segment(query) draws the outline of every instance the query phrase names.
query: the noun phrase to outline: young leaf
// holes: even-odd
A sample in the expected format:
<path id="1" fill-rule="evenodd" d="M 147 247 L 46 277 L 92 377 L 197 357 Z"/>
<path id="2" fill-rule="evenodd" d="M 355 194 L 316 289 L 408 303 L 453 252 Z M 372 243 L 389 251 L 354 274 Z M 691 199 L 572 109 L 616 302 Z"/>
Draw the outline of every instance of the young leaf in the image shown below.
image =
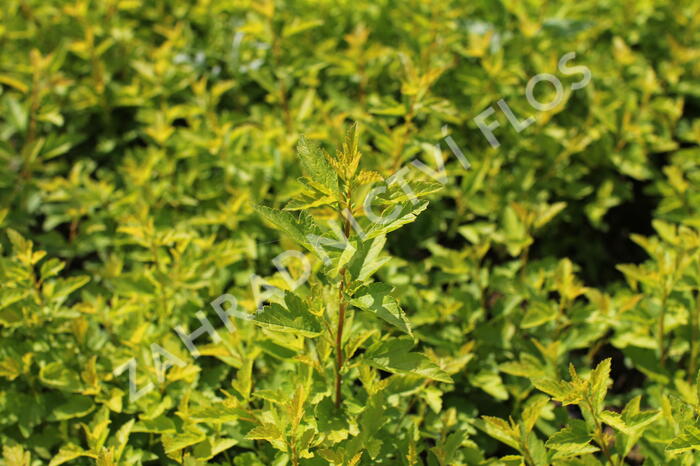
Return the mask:
<path id="1" fill-rule="evenodd" d="M 604 401 L 607 389 L 611 367 L 611 358 L 607 358 L 599 363 L 597 367 L 592 371 L 589 378 L 590 390 L 592 396 L 593 404 L 596 413 L 602 411 L 604 407 Z"/>
<path id="2" fill-rule="evenodd" d="M 5 445 L 3 448 L 3 456 L 6 466 L 30 466 L 31 458 L 30 453 L 25 451 L 20 445 L 11 446 Z"/>
<path id="3" fill-rule="evenodd" d="M 328 162 L 318 146 L 308 141 L 303 137 L 301 137 L 297 147 L 297 152 L 304 171 L 310 178 L 311 180 L 325 189 L 326 194 L 330 194 L 339 193 L 338 176 Z"/>
<path id="4" fill-rule="evenodd" d="M 523 410 L 522 418 L 525 426 L 526 432 L 531 432 L 536 422 L 539 418 L 542 410 L 548 404 L 550 400 L 547 396 L 541 395 L 535 395 L 527 402 Z"/>
<path id="5" fill-rule="evenodd" d="M 574 404 L 580 402 L 584 397 L 584 388 L 585 388 L 569 382 L 561 381 L 546 377 L 536 377 L 530 380 L 536 388 L 553 397 L 555 400 L 560 402 L 564 405 Z"/>

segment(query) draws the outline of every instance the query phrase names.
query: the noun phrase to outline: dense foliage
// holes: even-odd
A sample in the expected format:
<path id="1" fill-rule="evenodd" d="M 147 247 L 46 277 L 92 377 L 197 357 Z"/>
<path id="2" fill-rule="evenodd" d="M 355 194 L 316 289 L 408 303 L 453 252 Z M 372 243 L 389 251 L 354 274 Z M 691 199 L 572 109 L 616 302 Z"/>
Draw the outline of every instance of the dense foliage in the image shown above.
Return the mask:
<path id="1" fill-rule="evenodd" d="M 0 15 L 0 465 L 76 464 L 365 465 L 694 465 L 700 463 L 700 12 L 699 0 L 557 0 L 295 0 L 6 0 Z M 528 82 L 543 72 L 562 84 L 560 103 L 533 109 Z M 537 102 L 557 101 L 552 79 L 535 86 Z"/>

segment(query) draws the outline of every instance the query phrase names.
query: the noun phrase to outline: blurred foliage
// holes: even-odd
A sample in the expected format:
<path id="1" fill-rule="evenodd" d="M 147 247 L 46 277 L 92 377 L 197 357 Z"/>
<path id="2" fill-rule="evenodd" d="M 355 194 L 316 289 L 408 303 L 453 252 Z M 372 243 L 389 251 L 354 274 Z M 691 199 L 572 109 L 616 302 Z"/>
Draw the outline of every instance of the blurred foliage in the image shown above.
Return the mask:
<path id="1" fill-rule="evenodd" d="M 700 462 L 700 231 L 700 3 L 696 0 L 470 1 L 176 0 L 7 0 L 0 11 L 0 438 L 4 465 L 73 464 L 396 465 L 525 464 L 590 465 L 603 464 L 694 465 Z M 287 228 L 270 229 L 271 212 L 287 207 L 295 224 L 311 210 L 322 221 L 329 216 L 322 184 L 296 181 L 319 171 L 295 156 L 301 139 L 335 154 L 353 121 L 359 123 L 358 145 L 367 182 L 382 185 L 403 167 L 425 178 L 410 162 L 416 159 L 437 170 L 432 149 L 440 143 L 447 179 L 441 190 L 424 189 L 429 203 L 414 221 L 357 251 L 381 262 L 355 277 L 370 289 L 348 297 L 346 355 L 340 409 L 333 405 L 334 352 L 315 326 L 336 320 L 338 276 L 312 250 L 301 253 L 312 263 L 311 278 L 285 300 L 267 296 L 268 311 L 224 325 L 210 303 L 225 294 L 236 297 L 240 310 L 253 314 L 261 300 L 259 280 L 283 289 L 304 271 L 292 260 L 286 277 L 271 262 L 282 252 L 304 246 Z M 561 104 L 541 113 L 524 96 L 529 79 L 541 72 L 558 76 L 565 92 Z M 202 326 L 202 310 L 220 337 L 199 336 L 194 359 L 173 328 L 192 333 Z M 558 72 L 560 57 L 575 52 L 570 66 L 586 66 L 593 76 L 586 88 L 571 90 L 582 77 Z M 473 119 L 491 105 L 499 147 L 492 148 Z M 536 121 L 518 133 L 496 103 L 502 98 L 520 121 L 531 115 Z M 445 136 L 450 136 L 472 166 L 467 170 L 449 148 Z M 385 300 L 375 319 L 365 312 L 369 297 Z M 539 101 L 551 101 L 551 86 L 538 85 Z M 153 388 L 130 398 L 130 376 L 138 389 Z M 280 322 L 297 326 L 298 333 L 280 332 Z M 360 259 L 333 255 L 334 262 Z"/>

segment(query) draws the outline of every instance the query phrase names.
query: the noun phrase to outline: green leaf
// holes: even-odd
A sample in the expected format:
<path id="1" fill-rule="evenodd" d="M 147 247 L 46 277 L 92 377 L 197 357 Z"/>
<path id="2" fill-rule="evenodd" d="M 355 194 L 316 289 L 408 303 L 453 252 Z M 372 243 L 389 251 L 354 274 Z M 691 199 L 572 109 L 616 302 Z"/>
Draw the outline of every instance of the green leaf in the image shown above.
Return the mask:
<path id="1" fill-rule="evenodd" d="M 321 186 L 326 188 L 326 194 L 339 193 L 338 177 L 332 167 L 328 162 L 319 147 L 308 141 L 302 136 L 299 141 L 297 148 L 297 153 L 304 171 L 310 178 L 314 182 Z"/>
<path id="2" fill-rule="evenodd" d="M 58 279 L 54 282 L 48 284 L 44 286 L 44 294 L 51 299 L 58 300 L 68 297 L 72 292 L 80 288 L 89 282 L 90 278 L 87 276 L 78 276 L 65 279 Z"/>
<path id="3" fill-rule="evenodd" d="M 389 206 L 409 202 L 414 203 L 418 199 L 425 197 L 438 192 L 443 189 L 443 184 L 437 182 L 417 180 L 413 180 L 401 182 L 396 182 L 386 185 L 386 190 L 377 196 L 375 203 L 379 205 L 385 205 Z M 406 183 L 405 187 L 402 183 Z"/>
<path id="4" fill-rule="evenodd" d="M 555 303 L 544 301 L 534 301 L 529 304 L 526 312 L 521 322 L 520 327 L 524 329 L 534 328 L 555 319 L 558 315 Z"/>
<path id="5" fill-rule="evenodd" d="M 51 362 L 40 369 L 39 378 L 45 385 L 62 390 L 76 392 L 82 391 L 83 387 L 79 374 L 66 367 L 64 363 L 60 362 Z"/>
<path id="6" fill-rule="evenodd" d="M 338 201 L 334 196 L 327 195 L 313 196 L 312 194 L 302 193 L 302 194 L 289 201 L 289 203 L 285 206 L 284 210 L 289 211 L 295 211 L 330 205 Z"/>
<path id="7" fill-rule="evenodd" d="M 598 415 L 601 421 L 617 430 L 626 434 L 630 434 L 634 432 L 625 422 L 622 417 L 619 413 L 605 410 L 607 411 L 601 411 Z"/>
<path id="8" fill-rule="evenodd" d="M 303 20 L 297 17 L 290 23 L 285 25 L 282 32 L 283 37 L 288 38 L 296 34 L 298 34 L 312 28 L 314 28 L 324 24 L 324 22 L 316 19 L 312 20 Z"/>
<path id="9" fill-rule="evenodd" d="M 40 275 L 42 280 L 45 280 L 54 276 L 58 274 L 64 267 L 65 263 L 55 258 L 51 258 L 44 262 L 43 262 L 40 268 Z"/>
<path id="10" fill-rule="evenodd" d="M 534 223 L 535 228 L 540 228 L 548 223 L 559 213 L 568 205 L 564 202 L 559 202 L 554 204 L 545 206 L 542 209 L 538 214 L 536 219 Z"/>
<path id="11" fill-rule="evenodd" d="M 272 303 L 254 315 L 253 321 L 262 326 L 273 330 L 295 334 L 311 338 L 320 335 L 322 331 L 322 327 L 319 320 L 315 315 L 308 311 L 307 307 L 300 298 L 288 291 L 285 294 L 285 307 L 277 303 Z"/>
<path id="12" fill-rule="evenodd" d="M 498 400 L 506 400 L 509 396 L 508 391 L 502 379 L 498 373 L 485 369 L 469 375 L 468 377 L 469 383 L 479 388 Z"/>
<path id="13" fill-rule="evenodd" d="M 451 377 L 424 355 L 420 353 L 410 351 L 413 346 L 412 340 L 406 337 L 380 341 L 374 344 L 365 352 L 364 357 L 365 362 L 374 367 L 391 373 L 400 374 L 412 374 L 439 381 L 441 382 L 452 383 Z"/>
<path id="14" fill-rule="evenodd" d="M 173 435 L 176 431 L 175 423 L 164 414 L 153 419 L 145 419 L 141 420 L 133 426 L 132 431 L 137 432 L 165 434 L 168 433 Z"/>
<path id="15" fill-rule="evenodd" d="M 315 406 L 315 414 L 317 421 L 318 432 L 323 434 L 333 444 L 337 443 L 348 438 L 350 426 L 347 419 L 344 415 L 342 411 L 336 410 L 330 398 L 325 398 Z"/>
<path id="16" fill-rule="evenodd" d="M 666 451 L 673 454 L 678 454 L 693 450 L 700 450 L 700 428 L 691 425 L 686 427 L 683 432 L 666 447 Z"/>
<path id="17" fill-rule="evenodd" d="M 476 420 L 475 424 L 488 435 L 513 448 L 520 451 L 520 446 L 519 437 L 516 431 L 504 420 L 499 418 L 488 416 L 482 416 L 480 420 Z"/>
<path id="18" fill-rule="evenodd" d="M 368 240 L 398 229 L 404 225 L 415 221 L 418 215 L 426 209 L 428 205 L 428 201 L 422 201 L 414 203 L 407 201 L 400 204 L 388 206 L 381 212 L 376 214 L 379 221 L 373 221 L 370 226 L 366 231 L 366 236 L 362 239 Z"/>
<path id="19" fill-rule="evenodd" d="M 396 300 L 390 293 L 393 291 L 393 287 L 382 283 L 374 283 L 367 286 L 363 286 L 355 293 L 353 298 L 349 303 L 361 309 L 372 313 L 383 320 L 409 335 L 413 336 L 408 319 Z"/>
<path id="20" fill-rule="evenodd" d="M 565 381 L 560 381 L 546 377 L 536 377 L 531 379 L 534 386 L 538 389 L 551 396 L 556 400 L 561 402 L 565 405 L 574 404 L 579 402 L 583 399 L 585 394 L 584 391 L 585 387 L 576 385 Z"/>
<path id="21" fill-rule="evenodd" d="M 190 419 L 196 422 L 218 424 L 231 422 L 242 419 L 252 420 L 252 415 L 243 409 L 227 406 L 226 403 L 216 403 L 216 404 L 209 406 L 193 409 L 190 413 Z"/>
<path id="22" fill-rule="evenodd" d="M 67 401 L 55 407 L 50 416 L 50 420 L 65 420 L 73 418 L 85 416 L 93 410 L 95 406 L 91 397 L 82 395 L 70 395 L 67 400 Z"/>
<path id="23" fill-rule="evenodd" d="M 589 377 L 590 391 L 592 398 L 594 408 L 596 413 L 600 412 L 604 407 L 604 401 L 608 386 L 611 367 L 611 358 L 607 358 L 599 363 L 597 367 L 592 371 L 590 377 Z"/>
<path id="24" fill-rule="evenodd" d="M 305 235 L 312 232 L 310 231 L 305 231 L 305 224 L 290 213 L 270 208 L 265 206 L 258 205 L 254 207 L 258 213 L 265 219 L 287 234 L 298 243 L 304 245 L 308 244 Z"/>
<path id="25" fill-rule="evenodd" d="M 570 421 L 568 426 L 549 437 L 545 445 L 548 448 L 557 451 L 556 458 L 561 458 L 581 455 L 598 451 L 598 448 L 590 444 L 593 438 L 587 429 L 586 423 L 581 420 L 574 419 Z"/>
<path id="26" fill-rule="evenodd" d="M 275 424 L 269 423 L 265 423 L 254 428 L 246 434 L 246 439 L 257 440 L 265 440 L 269 442 L 277 449 L 281 451 L 286 451 L 287 449 L 286 444 L 283 438 L 283 434 Z"/>
<path id="27" fill-rule="evenodd" d="M 229 449 L 237 444 L 238 440 L 226 438 L 220 439 L 215 439 L 209 436 L 206 440 L 196 445 L 193 450 L 193 455 L 200 460 L 208 460 L 222 452 Z"/>
<path id="28" fill-rule="evenodd" d="M 12 446 L 5 445 L 3 448 L 3 458 L 6 466 L 30 466 L 31 460 L 31 454 L 25 451 L 22 446 L 18 445 Z"/>
<path id="29" fill-rule="evenodd" d="M 113 439 L 112 438 L 110 444 L 116 448 L 115 457 L 118 461 L 121 457 L 123 452 L 126 447 L 136 419 L 131 419 L 122 425 L 117 432 Z"/>
<path id="30" fill-rule="evenodd" d="M 462 443 L 467 438 L 467 432 L 459 431 L 449 435 L 438 445 L 430 449 L 430 450 L 438 459 L 441 465 L 446 465 L 455 464 L 455 457 Z"/>
<path id="31" fill-rule="evenodd" d="M 53 458 L 49 464 L 49 466 L 57 466 L 80 457 L 87 457 L 96 458 L 96 455 L 84 450 L 77 446 L 73 444 L 68 444 L 63 446 Z"/>
<path id="32" fill-rule="evenodd" d="M 527 432 L 531 432 L 537 420 L 539 419 L 541 412 L 550 401 L 549 397 L 538 394 L 529 399 L 523 410 L 522 418 Z"/>
<path id="33" fill-rule="evenodd" d="M 172 454 L 203 441 L 206 437 L 204 433 L 199 431 L 190 430 L 181 433 L 171 434 L 164 434 L 161 439 L 165 452 L 172 457 Z"/>
<path id="34" fill-rule="evenodd" d="M 347 268 L 353 280 L 363 282 L 369 278 L 383 265 L 392 259 L 388 256 L 380 257 L 386 241 L 386 236 L 378 236 L 371 240 L 362 242 L 358 247 L 354 255 L 348 264 Z"/>

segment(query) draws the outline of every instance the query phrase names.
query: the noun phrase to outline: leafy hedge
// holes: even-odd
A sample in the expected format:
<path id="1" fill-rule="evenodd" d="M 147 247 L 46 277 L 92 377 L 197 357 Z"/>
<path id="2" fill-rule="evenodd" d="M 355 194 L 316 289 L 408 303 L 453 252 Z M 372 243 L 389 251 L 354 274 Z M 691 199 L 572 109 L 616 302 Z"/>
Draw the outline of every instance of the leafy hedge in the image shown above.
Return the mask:
<path id="1" fill-rule="evenodd" d="M 426 465 L 496 464 L 557 465 L 695 465 L 700 460 L 700 3 L 695 0 L 584 1 L 306 0 L 151 0 L 9 0 L 0 11 L 0 439 L 6 466 L 43 464 Z M 527 97 L 528 81 L 546 72 L 562 84 L 561 102 L 543 111 L 535 110 Z M 551 81 L 534 87 L 537 102 L 557 100 Z"/>

